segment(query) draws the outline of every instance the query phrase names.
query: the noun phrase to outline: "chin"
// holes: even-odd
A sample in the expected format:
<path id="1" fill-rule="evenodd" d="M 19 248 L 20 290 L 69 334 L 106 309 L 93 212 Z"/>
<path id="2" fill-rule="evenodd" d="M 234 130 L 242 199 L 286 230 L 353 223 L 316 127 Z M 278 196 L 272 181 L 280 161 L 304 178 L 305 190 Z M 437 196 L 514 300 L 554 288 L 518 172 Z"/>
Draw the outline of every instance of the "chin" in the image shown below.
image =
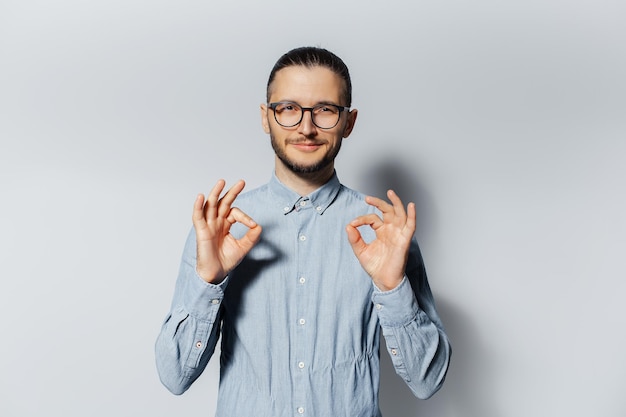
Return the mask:
<path id="1" fill-rule="evenodd" d="M 291 171 L 297 174 L 314 174 L 323 171 L 333 164 L 333 162 L 340 149 L 340 145 L 323 154 L 318 154 L 318 158 L 314 159 L 313 154 L 309 154 L 313 158 L 301 158 L 303 155 L 299 152 L 295 155 L 300 158 L 292 158 L 287 154 L 292 152 L 279 146 L 276 140 L 272 134 L 270 134 L 272 147 L 276 155 L 285 166 Z"/>
<path id="2" fill-rule="evenodd" d="M 324 159 L 312 162 L 304 163 L 300 163 L 292 159 L 284 158 L 280 158 L 284 165 L 291 171 L 298 174 L 311 174 L 323 171 L 330 165 L 332 164 L 332 160 Z"/>

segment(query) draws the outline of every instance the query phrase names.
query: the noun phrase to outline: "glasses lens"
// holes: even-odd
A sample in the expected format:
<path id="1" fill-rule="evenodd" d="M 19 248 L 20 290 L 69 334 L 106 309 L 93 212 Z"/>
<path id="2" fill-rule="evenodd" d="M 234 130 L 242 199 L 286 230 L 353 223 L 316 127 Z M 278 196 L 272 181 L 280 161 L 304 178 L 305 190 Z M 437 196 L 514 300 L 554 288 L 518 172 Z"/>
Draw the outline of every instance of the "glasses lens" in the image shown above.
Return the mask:
<path id="1" fill-rule="evenodd" d="M 334 127 L 338 123 L 340 114 L 339 110 L 337 107 L 330 105 L 319 105 L 314 107 L 312 111 L 313 121 L 318 127 L 328 129 Z"/>
<path id="2" fill-rule="evenodd" d="M 275 108 L 274 112 L 275 112 L 276 121 L 280 124 L 285 127 L 291 127 L 297 125 L 300 121 L 302 117 L 302 108 L 298 105 L 294 103 L 284 102 L 286 103 L 278 103 Z"/>

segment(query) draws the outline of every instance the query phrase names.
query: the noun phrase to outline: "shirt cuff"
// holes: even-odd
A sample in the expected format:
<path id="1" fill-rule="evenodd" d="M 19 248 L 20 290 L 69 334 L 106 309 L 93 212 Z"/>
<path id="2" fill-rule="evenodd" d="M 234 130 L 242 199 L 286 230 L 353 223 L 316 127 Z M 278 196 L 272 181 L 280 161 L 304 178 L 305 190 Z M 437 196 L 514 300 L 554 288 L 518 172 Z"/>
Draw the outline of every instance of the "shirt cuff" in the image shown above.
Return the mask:
<path id="1" fill-rule="evenodd" d="M 196 272 L 188 278 L 183 299 L 185 307 L 189 314 L 198 319 L 211 321 L 216 316 L 217 310 L 221 304 L 224 297 L 224 291 L 227 285 L 227 278 L 223 280 L 220 284 L 213 284 L 205 282 Z"/>
<path id="2" fill-rule="evenodd" d="M 418 314 L 419 306 L 409 281 L 406 275 L 399 285 L 394 289 L 387 291 L 382 291 L 374 285 L 374 291 L 372 295 L 372 300 L 382 326 L 399 327 L 405 325 L 414 320 Z"/>

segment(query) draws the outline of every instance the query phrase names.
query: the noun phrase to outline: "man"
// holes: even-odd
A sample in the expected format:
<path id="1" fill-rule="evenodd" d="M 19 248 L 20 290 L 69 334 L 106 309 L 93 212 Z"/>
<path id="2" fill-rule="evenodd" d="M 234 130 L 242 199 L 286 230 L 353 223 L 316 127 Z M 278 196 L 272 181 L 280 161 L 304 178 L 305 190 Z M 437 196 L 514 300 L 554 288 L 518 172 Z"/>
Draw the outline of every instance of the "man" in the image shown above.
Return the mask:
<path id="1" fill-rule="evenodd" d="M 205 199 L 199 194 L 193 207 L 193 227 L 186 244 L 171 308 L 156 343 L 157 365 L 162 383 L 175 394 L 182 394 L 205 369 L 221 333 L 221 373 L 217 417 L 272 417 L 293 416 L 338 417 L 380 416 L 378 404 L 380 334 L 382 329 L 394 367 L 416 396 L 426 399 L 439 389 L 446 376 L 451 348 L 437 313 L 414 235 L 416 214 L 413 202 L 406 207 L 391 189 L 387 194 L 389 201 L 360 194 L 340 184 L 333 165 L 343 139 L 351 135 L 358 113 L 351 109 L 351 83 L 347 67 L 340 58 L 323 48 L 296 48 L 282 56 L 273 68 L 267 85 L 267 104 L 261 105 L 261 121 L 275 152 L 275 172 L 268 184 L 241 195 L 245 183 L 241 180 L 224 193 L 226 183 L 220 179 Z"/>

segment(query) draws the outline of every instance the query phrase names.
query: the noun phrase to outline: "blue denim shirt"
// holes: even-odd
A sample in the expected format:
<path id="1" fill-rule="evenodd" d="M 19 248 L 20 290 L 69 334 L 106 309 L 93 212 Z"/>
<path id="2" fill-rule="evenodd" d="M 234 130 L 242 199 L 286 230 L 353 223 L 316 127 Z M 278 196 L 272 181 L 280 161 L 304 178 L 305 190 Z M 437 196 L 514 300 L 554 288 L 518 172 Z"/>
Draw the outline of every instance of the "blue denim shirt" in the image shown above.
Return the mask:
<path id="1" fill-rule="evenodd" d="M 329 182 L 308 196 L 302 197 L 286 187 L 274 176 L 268 184 L 239 196 L 234 204 L 248 214 L 263 227 L 261 240 L 220 285 L 207 284 L 196 273 L 196 244 L 193 228 L 186 242 L 172 304 L 156 343 L 157 366 L 162 383 L 174 394 L 182 394 L 204 370 L 221 335 L 221 372 L 216 417 L 266 417 L 301 416 L 328 417 L 380 417 L 378 402 L 379 372 L 379 343 L 382 329 L 395 370 L 417 397 L 427 398 L 439 389 L 445 377 L 450 357 L 450 345 L 436 311 L 417 244 L 413 240 L 405 278 L 399 286 L 388 292 L 380 291 L 360 265 L 347 239 L 345 227 L 355 217 L 377 210 L 364 202 L 364 196 L 342 185 L 335 175 Z M 376 234 L 368 227 L 360 227 L 365 242 L 373 240 Z M 246 232 L 243 225 L 235 224 L 230 232 L 238 238 Z"/>

